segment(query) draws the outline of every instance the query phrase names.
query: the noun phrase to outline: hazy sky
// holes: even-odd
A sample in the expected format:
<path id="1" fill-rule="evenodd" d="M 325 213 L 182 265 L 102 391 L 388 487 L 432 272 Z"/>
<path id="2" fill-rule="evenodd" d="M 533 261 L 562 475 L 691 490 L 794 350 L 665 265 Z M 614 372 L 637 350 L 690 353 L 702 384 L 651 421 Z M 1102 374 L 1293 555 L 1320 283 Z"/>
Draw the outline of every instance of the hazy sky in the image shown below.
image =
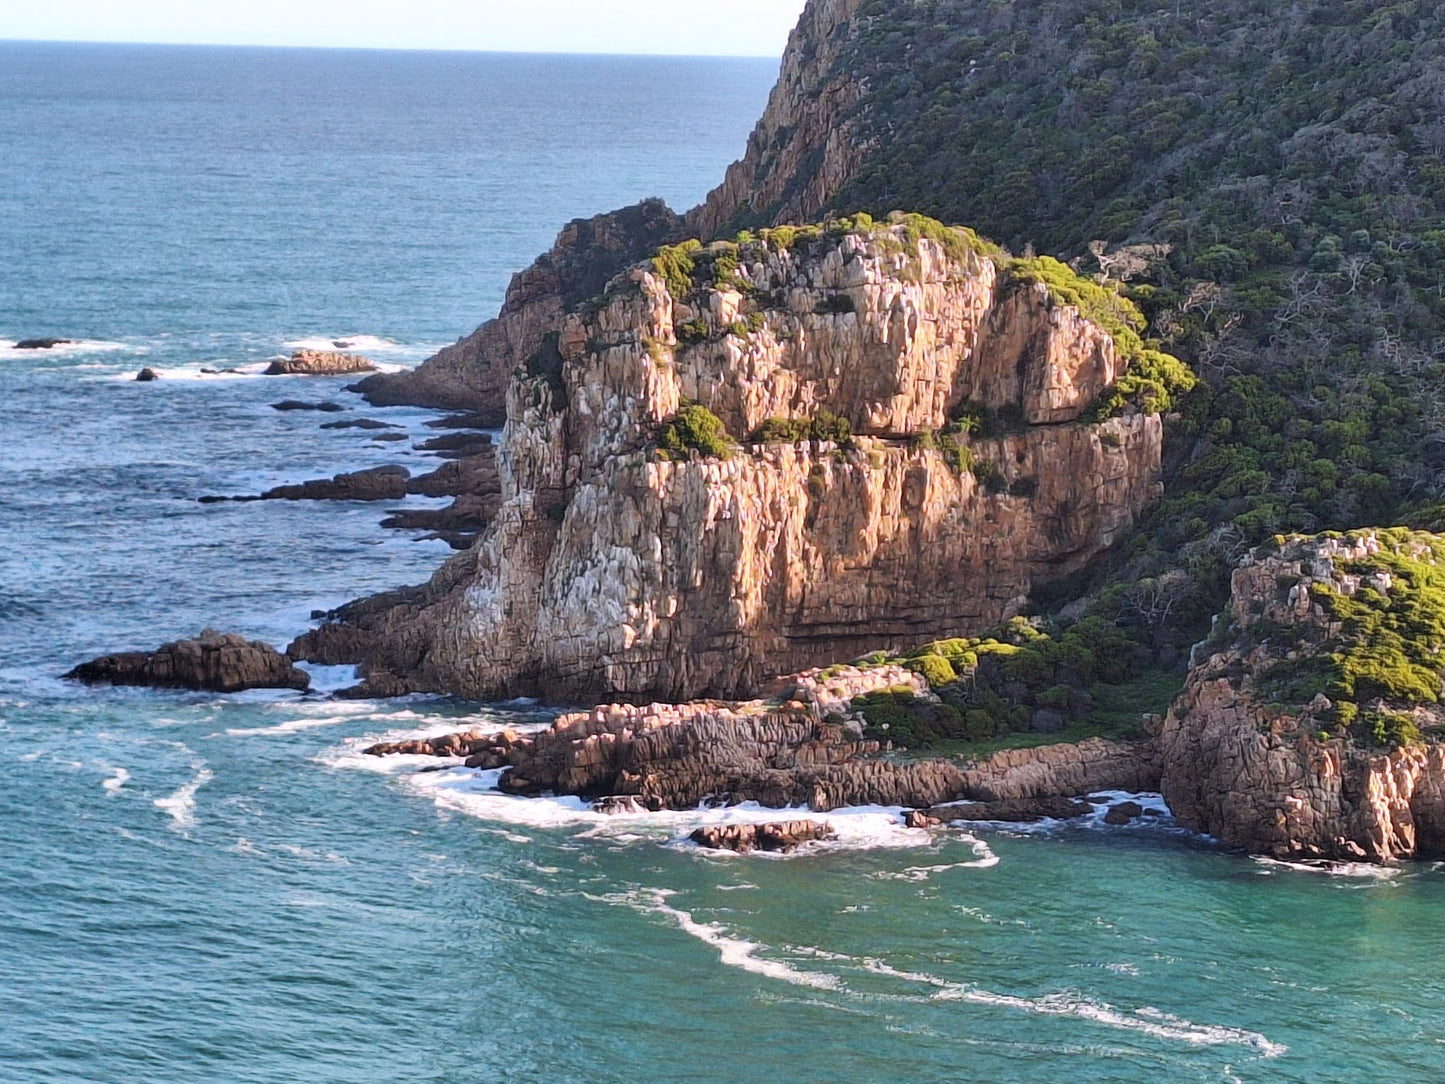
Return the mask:
<path id="1" fill-rule="evenodd" d="M 778 56 L 805 0 L 230 0 L 46 0 L 31 2 L 0 0 L 0 39 L 210 43 L 481 50 Z"/>

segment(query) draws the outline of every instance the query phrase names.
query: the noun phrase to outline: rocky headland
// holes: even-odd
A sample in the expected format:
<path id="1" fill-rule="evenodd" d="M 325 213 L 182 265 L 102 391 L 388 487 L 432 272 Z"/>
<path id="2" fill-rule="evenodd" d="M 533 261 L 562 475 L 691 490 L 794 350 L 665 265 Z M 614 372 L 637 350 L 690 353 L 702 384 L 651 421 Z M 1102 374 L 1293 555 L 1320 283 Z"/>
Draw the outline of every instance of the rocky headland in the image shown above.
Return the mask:
<path id="1" fill-rule="evenodd" d="M 1445 540 L 1435 535 L 1393 529 L 1333 537 L 1282 539 L 1251 556 L 1234 572 L 1230 609 L 1217 620 L 1215 636 L 1198 647 L 1185 689 L 1170 712 L 1161 736 L 1163 793 L 1180 821 L 1232 845 L 1279 857 L 1382 861 L 1445 857 L 1445 713 L 1439 705 L 1445 632 Z"/>
<path id="2" fill-rule="evenodd" d="M 1093 421 L 1096 405 L 1129 367 L 1109 333 L 1036 282 L 1011 278 L 968 232 L 909 219 L 890 224 L 855 223 L 734 244 L 670 248 L 613 280 L 600 298 L 569 312 L 513 377 L 498 464 L 503 502 L 482 541 L 421 587 L 346 608 L 290 648 L 295 658 L 360 665 L 374 691 L 449 691 L 478 698 L 540 694 L 561 698 L 606 695 L 673 700 L 753 695 L 777 675 L 936 635 L 978 632 L 1017 612 L 1033 588 L 1078 569 L 1109 546 L 1157 494 L 1162 429 L 1159 417 L 1139 410 Z"/>

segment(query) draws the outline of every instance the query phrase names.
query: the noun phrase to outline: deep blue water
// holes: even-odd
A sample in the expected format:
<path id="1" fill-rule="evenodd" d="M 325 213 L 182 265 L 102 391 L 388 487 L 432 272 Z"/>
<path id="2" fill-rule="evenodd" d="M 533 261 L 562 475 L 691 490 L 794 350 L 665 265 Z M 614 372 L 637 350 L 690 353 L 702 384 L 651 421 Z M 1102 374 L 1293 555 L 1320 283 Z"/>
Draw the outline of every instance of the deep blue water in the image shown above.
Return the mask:
<path id="1" fill-rule="evenodd" d="M 228 697 L 74 689 L 55 678 L 78 659 L 218 626 L 285 642 L 318 607 L 425 577 L 448 551 L 377 527 L 381 506 L 276 503 L 200 506 L 194 499 L 393 461 L 425 470 L 423 453 L 317 425 L 337 417 L 272 411 L 278 398 L 330 399 L 424 435 L 424 412 L 365 408 L 338 381 L 201 376 L 201 367 L 257 367 L 295 342 L 350 339 L 387 364 L 410 364 L 493 313 L 509 275 L 546 247 L 563 221 L 659 193 L 680 209 L 697 201 L 740 150 L 774 76 L 763 63 L 0 44 L 0 342 L 53 334 L 86 341 L 45 355 L 0 350 L 0 1082 L 629 1081 L 1306 1082 L 1427 1081 L 1445 1078 L 1444 879 L 1432 868 L 1332 876 L 1250 861 L 1169 829 L 912 834 L 877 811 L 843 816 L 844 845 L 787 860 L 707 857 L 679 841 L 704 814 L 601 820 L 560 802 L 505 800 L 464 770 L 418 775 L 415 764 L 367 762 L 356 750 L 378 736 L 533 717 L 524 710 L 423 699 L 353 704 L 287 694 Z M 129 379 L 142 364 L 164 373 L 153 385 Z"/>

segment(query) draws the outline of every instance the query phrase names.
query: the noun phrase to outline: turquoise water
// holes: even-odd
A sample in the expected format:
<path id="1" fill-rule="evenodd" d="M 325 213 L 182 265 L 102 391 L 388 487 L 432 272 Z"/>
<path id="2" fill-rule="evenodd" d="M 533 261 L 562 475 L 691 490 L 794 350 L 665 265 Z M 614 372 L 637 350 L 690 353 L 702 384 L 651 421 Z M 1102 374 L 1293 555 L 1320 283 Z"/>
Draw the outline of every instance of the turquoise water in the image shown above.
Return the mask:
<path id="1" fill-rule="evenodd" d="M 1326 875 L 1231 856 L 1172 828 L 911 833 L 877 810 L 840 817 L 842 844 L 789 859 L 712 857 L 681 842 L 704 814 L 600 820 L 565 803 L 502 799 L 469 772 L 357 756 L 377 736 L 546 718 L 524 704 L 497 709 L 430 699 L 353 704 L 287 694 L 223 697 L 70 689 L 54 676 L 90 653 L 156 643 L 212 624 L 284 642 L 320 607 L 424 577 L 448 551 L 377 527 L 381 507 L 281 503 L 199 506 L 193 498 L 391 461 L 425 468 L 423 454 L 269 408 L 279 398 L 329 399 L 423 435 L 424 412 L 366 409 L 337 382 L 200 376 L 199 368 L 256 364 L 294 342 L 362 337 L 380 361 L 408 365 L 490 313 L 509 274 L 547 244 L 560 221 L 658 192 L 680 206 L 696 201 L 740 148 L 773 78 L 768 64 L 0 46 L 0 341 L 54 333 L 88 341 L 44 356 L 0 349 L 4 425 L 0 533 L 0 1081 L 547 1081 L 1331 1082 L 1439 1080 L 1445 1073 L 1441 911 L 1445 881 L 1433 868 Z M 167 373 L 150 386 L 127 379 L 142 364 Z M 320 671 L 323 689 L 348 675 Z"/>

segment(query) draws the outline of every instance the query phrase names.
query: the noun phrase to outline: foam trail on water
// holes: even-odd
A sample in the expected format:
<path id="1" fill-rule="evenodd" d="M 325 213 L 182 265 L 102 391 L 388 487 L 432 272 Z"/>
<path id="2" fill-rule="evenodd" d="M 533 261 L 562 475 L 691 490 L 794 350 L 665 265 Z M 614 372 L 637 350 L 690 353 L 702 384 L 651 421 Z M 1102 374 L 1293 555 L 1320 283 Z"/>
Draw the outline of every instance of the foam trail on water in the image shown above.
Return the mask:
<path id="1" fill-rule="evenodd" d="M 1271 1041 L 1260 1033 L 1232 1027 L 1197 1024 L 1151 1007 L 1125 1012 L 1107 1004 L 1070 994 L 1052 994 L 1033 998 L 997 993 L 919 973 L 903 971 L 878 961 L 864 961 L 865 968 L 872 973 L 936 988 L 935 1000 L 961 1002 L 1014 1009 L 1031 1014 L 1082 1019 L 1108 1027 L 1199 1046 L 1240 1045 L 1258 1049 L 1265 1057 L 1278 1057 L 1288 1052 L 1288 1047 Z"/>
<path id="2" fill-rule="evenodd" d="M 671 906 L 667 899 L 676 894 L 668 890 L 652 889 L 637 893 L 603 898 L 608 902 L 624 904 L 644 913 L 656 913 L 672 919 L 683 931 L 717 950 L 723 964 L 764 977 L 800 986 L 829 990 L 838 988 L 839 980 L 835 975 L 803 972 L 781 961 L 763 958 L 759 955 L 767 946 L 733 935 L 720 925 L 697 921 L 691 913 Z"/>
<path id="3" fill-rule="evenodd" d="M 125 768 L 106 766 L 105 770 L 111 771 L 111 776 L 102 782 L 102 786 L 109 795 L 117 794 L 131 778 L 131 773 Z"/>
<path id="4" fill-rule="evenodd" d="M 193 827 L 196 823 L 194 815 L 196 792 L 214 777 L 213 771 L 205 767 L 200 767 L 195 777 L 167 797 L 154 800 L 154 805 L 163 810 L 173 819 L 174 826 L 181 829 Z"/>
<path id="5" fill-rule="evenodd" d="M 226 734 L 233 737 L 288 735 L 312 729 L 334 726 L 354 721 L 352 717 L 344 715 L 333 715 L 314 718 L 306 718 L 290 720 L 268 727 L 227 729 Z"/>

